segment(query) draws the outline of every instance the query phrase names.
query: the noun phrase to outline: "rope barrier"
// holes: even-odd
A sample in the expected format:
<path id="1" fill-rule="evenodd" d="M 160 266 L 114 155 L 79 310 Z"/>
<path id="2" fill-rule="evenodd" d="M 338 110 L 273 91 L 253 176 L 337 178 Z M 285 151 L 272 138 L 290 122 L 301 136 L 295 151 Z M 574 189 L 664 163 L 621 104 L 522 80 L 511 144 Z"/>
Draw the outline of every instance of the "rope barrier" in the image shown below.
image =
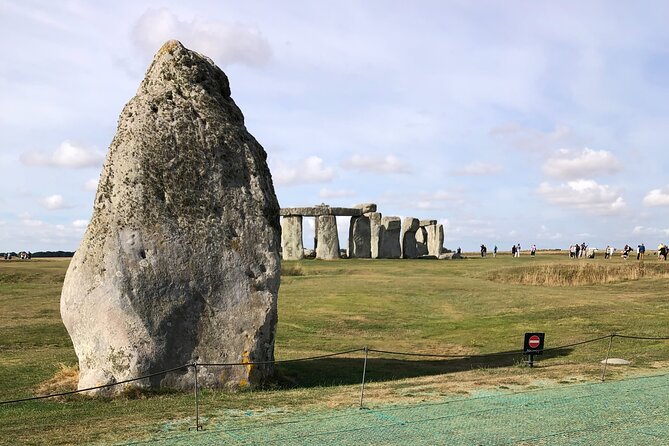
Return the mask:
<path id="1" fill-rule="evenodd" d="M 471 355 L 449 355 L 391 351 L 387 350 L 369 349 L 365 347 L 338 352 L 301 358 L 281 360 L 225 363 L 192 363 L 137 377 L 113 383 L 81 389 L 53 394 L 36 396 L 4 401 L 0 401 L 0 405 L 31 401 L 75 394 L 112 387 L 157 376 L 191 367 L 200 367 L 205 366 L 212 367 L 280 364 L 308 361 L 327 358 L 364 351 L 374 353 L 403 356 L 455 359 L 480 358 L 494 356 L 523 355 L 523 351 L 519 350 Z M 641 340 L 669 340 L 669 337 L 650 337 L 616 334 L 607 335 L 582 341 L 541 350 L 541 352 L 548 352 L 586 344 L 614 337 Z"/>

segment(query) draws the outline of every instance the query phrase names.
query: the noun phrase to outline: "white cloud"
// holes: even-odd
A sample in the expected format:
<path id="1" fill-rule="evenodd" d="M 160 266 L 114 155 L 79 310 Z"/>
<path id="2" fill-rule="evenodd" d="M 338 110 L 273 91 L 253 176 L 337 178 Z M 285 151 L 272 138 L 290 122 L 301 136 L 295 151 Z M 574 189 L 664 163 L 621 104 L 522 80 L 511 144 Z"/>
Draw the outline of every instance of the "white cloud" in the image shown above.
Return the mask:
<path id="1" fill-rule="evenodd" d="M 549 132 L 543 132 L 535 129 L 523 127 L 517 124 L 510 124 L 510 125 L 493 128 L 489 132 L 491 137 L 515 148 L 520 150 L 532 152 L 545 152 L 557 149 L 561 147 L 572 146 L 579 141 L 579 140 L 567 126 L 558 126 L 553 130 Z"/>
<path id="2" fill-rule="evenodd" d="M 67 208 L 67 206 L 62 195 L 57 194 L 42 198 L 42 203 L 45 208 L 49 210 L 55 210 Z"/>
<path id="3" fill-rule="evenodd" d="M 585 180 L 584 179 L 566 182 L 568 183 L 557 186 L 552 186 L 545 182 L 540 185 L 538 189 L 538 193 L 551 203 L 568 208 L 581 210 L 587 213 L 600 215 L 605 214 L 616 214 L 626 209 L 626 204 L 623 198 L 618 192 L 607 185 L 601 185 L 593 180 Z"/>
<path id="4" fill-rule="evenodd" d="M 98 184 L 99 179 L 89 179 L 84 185 L 84 189 L 87 191 L 91 191 L 95 192 L 97 190 Z"/>
<path id="5" fill-rule="evenodd" d="M 66 140 L 51 154 L 38 151 L 34 151 L 23 153 L 20 158 L 21 162 L 26 165 L 31 166 L 66 167 L 73 168 L 99 167 L 102 163 L 105 155 L 104 152 L 91 148 L 87 148 Z"/>
<path id="6" fill-rule="evenodd" d="M 182 21 L 168 9 L 149 9 L 137 20 L 131 33 L 133 44 L 142 51 L 145 56 L 150 58 L 166 41 L 174 39 L 180 40 L 185 46 L 208 56 L 215 60 L 218 65 L 225 65 L 237 63 L 252 66 L 261 66 L 267 63 L 272 57 L 272 50 L 267 40 L 257 28 L 243 23 L 231 23 L 218 20 L 206 21 L 195 19 L 188 21 Z"/>
<path id="7" fill-rule="evenodd" d="M 455 175 L 468 176 L 482 176 L 495 174 L 499 173 L 503 170 L 503 166 L 497 164 L 493 164 L 478 162 L 474 162 L 454 171 Z"/>
<path id="8" fill-rule="evenodd" d="M 72 225 L 73 227 L 79 229 L 86 228 L 88 225 L 89 221 L 84 219 L 79 219 L 74 221 L 73 220 Z"/>
<path id="9" fill-rule="evenodd" d="M 669 206 L 669 186 L 659 189 L 654 189 L 648 192 L 643 199 L 643 204 L 650 207 L 663 206 Z"/>
<path id="10" fill-rule="evenodd" d="M 343 167 L 363 172 L 370 172 L 383 174 L 392 173 L 410 173 L 412 170 L 409 164 L 401 161 L 395 155 L 391 154 L 385 156 L 375 157 L 355 154 L 349 159 L 344 161 L 342 164 Z"/>
<path id="11" fill-rule="evenodd" d="M 347 198 L 356 196 L 355 191 L 346 189 L 331 190 L 326 188 L 322 188 L 319 193 L 319 197 L 324 199 L 343 198 Z"/>
<path id="12" fill-rule="evenodd" d="M 277 161 L 272 171 L 272 176 L 276 185 L 287 186 L 301 184 L 321 183 L 331 181 L 334 177 L 334 170 L 328 167 L 324 167 L 322 159 L 316 156 L 309 157 L 289 165 L 282 161 Z"/>
<path id="13" fill-rule="evenodd" d="M 24 225 L 30 227 L 38 227 L 43 225 L 43 222 L 40 220 L 33 219 L 31 215 L 27 213 L 23 213 L 19 215 L 19 217 Z"/>
<path id="14" fill-rule="evenodd" d="M 659 236 L 669 236 L 669 228 L 663 229 L 652 227 L 647 227 L 639 225 L 640 226 L 635 226 L 631 233 L 634 235 L 638 235 Z"/>
<path id="15" fill-rule="evenodd" d="M 591 177 L 601 174 L 614 174 L 622 169 L 622 165 L 618 160 L 611 152 L 604 150 L 594 150 L 585 148 L 579 152 L 566 149 L 559 150 L 556 155 L 548 159 L 544 165 L 543 170 L 545 174 L 552 177 L 565 179 Z"/>

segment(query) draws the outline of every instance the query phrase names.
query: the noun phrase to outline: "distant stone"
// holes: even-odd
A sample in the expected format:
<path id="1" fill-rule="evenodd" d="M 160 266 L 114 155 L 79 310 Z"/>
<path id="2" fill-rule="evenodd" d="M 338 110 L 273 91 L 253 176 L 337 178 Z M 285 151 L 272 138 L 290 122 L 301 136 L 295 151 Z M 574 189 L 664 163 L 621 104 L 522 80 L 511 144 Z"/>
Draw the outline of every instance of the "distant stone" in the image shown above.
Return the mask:
<path id="1" fill-rule="evenodd" d="M 306 248 L 303 250 L 304 256 L 304 258 L 314 258 L 316 257 L 316 253 L 315 250 Z"/>
<path id="2" fill-rule="evenodd" d="M 370 257 L 373 259 L 377 259 L 380 255 L 380 251 L 382 232 L 382 214 L 377 212 L 372 212 L 364 215 L 369 217 L 370 225 Z"/>
<path id="3" fill-rule="evenodd" d="M 379 249 L 379 258 L 391 259 L 395 258 L 396 259 L 401 257 L 401 247 L 400 243 L 401 225 L 401 221 L 399 217 L 394 217 L 382 217 L 381 221 L 381 225 Z"/>
<path id="4" fill-rule="evenodd" d="M 356 208 L 360 209 L 363 214 L 375 212 L 377 212 L 377 205 L 373 203 L 362 203 L 364 204 L 359 204 L 354 206 L 354 208 Z"/>
<path id="5" fill-rule="evenodd" d="M 428 254 L 439 257 L 444 250 L 443 245 L 444 240 L 444 236 L 443 225 L 439 224 L 435 224 L 426 227 L 427 235 L 427 240 Z"/>
<path id="6" fill-rule="evenodd" d="M 402 258 L 409 259 L 418 258 L 418 252 L 416 242 L 416 232 L 419 228 L 419 220 L 411 217 L 406 217 L 403 222 L 402 227 L 402 233 L 401 237 L 402 243 Z"/>
<path id="7" fill-rule="evenodd" d="M 605 360 L 607 359 L 601 361 L 601 364 L 616 365 L 628 365 L 632 363 L 630 361 L 619 358 L 608 358 L 608 360 Z"/>
<path id="8" fill-rule="evenodd" d="M 281 220 L 282 258 L 285 260 L 299 260 L 304 257 L 303 250 L 302 228 L 303 224 L 303 220 L 302 216 L 286 216 Z"/>
<path id="9" fill-rule="evenodd" d="M 243 114 L 231 98 L 227 76 L 208 58 L 189 50 L 176 41 L 169 41 L 158 51 L 134 98 L 124 107 L 100 177 L 91 222 L 69 266 L 62 289 L 61 314 L 79 361 L 79 388 L 105 385 L 196 362 L 220 363 L 273 360 L 280 270 L 279 248 L 280 244 L 279 208 L 263 148 L 245 128 Z M 199 367 L 199 384 L 208 387 L 241 387 L 260 382 L 274 373 L 273 364 L 222 369 Z M 189 367 L 132 383 L 139 387 L 193 388 L 193 375 Z M 110 387 L 105 393 L 122 392 L 125 386 Z"/>
<path id="10" fill-rule="evenodd" d="M 416 244 L 417 256 L 424 256 L 428 255 L 428 233 L 425 227 L 421 226 L 417 229 L 415 234 Z"/>
<path id="11" fill-rule="evenodd" d="M 352 258 L 371 258 L 371 239 L 370 218 L 364 215 L 357 217 L 351 217 L 349 228 L 349 243 L 348 256 Z"/>
<path id="12" fill-rule="evenodd" d="M 332 260 L 340 258 L 340 248 L 337 228 L 336 217 L 332 215 L 323 215 L 317 217 L 316 229 L 317 235 L 316 258 L 324 260 Z"/>

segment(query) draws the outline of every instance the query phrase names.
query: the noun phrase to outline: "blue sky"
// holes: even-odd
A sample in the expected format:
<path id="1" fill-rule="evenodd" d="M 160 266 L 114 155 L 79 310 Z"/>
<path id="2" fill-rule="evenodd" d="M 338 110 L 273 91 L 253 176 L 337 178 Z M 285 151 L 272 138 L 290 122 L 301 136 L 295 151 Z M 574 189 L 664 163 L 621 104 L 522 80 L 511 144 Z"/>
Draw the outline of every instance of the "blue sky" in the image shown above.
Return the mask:
<path id="1" fill-rule="evenodd" d="M 446 248 L 476 249 L 481 243 L 507 250 L 514 243 L 542 248 L 567 247 L 576 241 L 598 246 L 646 243 L 651 246 L 669 241 L 669 183 L 666 149 L 669 145 L 669 2 L 428 1 L 287 1 L 101 2 L 0 1 L 0 194 L 0 250 L 76 250 L 91 214 L 96 182 L 122 106 L 133 96 L 154 53 L 166 39 L 179 39 L 188 47 L 211 57 L 229 76 L 233 97 L 245 115 L 247 128 L 266 149 L 280 205 L 284 207 L 325 203 L 342 206 L 375 201 L 383 215 L 437 219 L 445 225 Z M 348 223 L 342 218 L 339 230 L 345 235 Z"/>

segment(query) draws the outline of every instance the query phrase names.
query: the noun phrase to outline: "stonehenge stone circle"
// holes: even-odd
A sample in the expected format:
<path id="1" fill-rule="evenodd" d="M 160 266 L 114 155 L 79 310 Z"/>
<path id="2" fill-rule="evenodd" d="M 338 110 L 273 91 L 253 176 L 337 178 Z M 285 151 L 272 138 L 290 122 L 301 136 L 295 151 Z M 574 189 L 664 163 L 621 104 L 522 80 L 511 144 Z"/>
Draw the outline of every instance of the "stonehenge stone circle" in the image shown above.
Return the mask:
<path id="1" fill-rule="evenodd" d="M 371 212 L 365 215 L 369 217 L 370 223 L 370 256 L 373 260 L 379 258 L 379 254 L 382 234 L 382 228 L 381 221 L 382 217 L 381 213 L 375 212 Z"/>
<path id="2" fill-rule="evenodd" d="M 324 260 L 332 260 L 340 258 L 340 249 L 337 229 L 336 216 L 332 215 L 321 215 L 316 217 L 317 221 L 317 235 L 318 239 L 316 249 L 316 258 Z"/>
<path id="3" fill-rule="evenodd" d="M 109 384 L 197 362 L 222 363 L 273 360 L 280 274 L 279 246 L 280 242 L 279 208 L 263 148 L 246 129 L 242 113 L 231 97 L 227 76 L 208 58 L 187 49 L 177 41 L 169 41 L 157 52 L 135 96 L 124 107 L 100 177 L 91 222 L 69 266 L 62 289 L 60 312 L 79 359 L 79 389 Z M 275 373 L 273 364 L 222 368 L 198 367 L 198 378 L 200 386 L 237 388 L 258 383 Z M 182 389 L 193 387 L 193 367 L 157 375 L 128 385 L 140 387 L 166 387 Z M 121 385 L 103 391 L 112 394 L 125 390 Z"/>
<path id="4" fill-rule="evenodd" d="M 425 226 L 419 226 L 415 234 L 417 256 L 423 256 L 428 255 L 428 233 Z"/>
<path id="5" fill-rule="evenodd" d="M 302 236 L 303 226 L 303 216 L 286 216 L 281 220 L 282 248 L 282 258 L 285 260 L 301 260 L 304 256 L 304 252 Z"/>
<path id="6" fill-rule="evenodd" d="M 443 249 L 444 236 L 443 225 L 439 224 L 433 224 L 425 227 L 427 234 L 427 239 L 428 255 L 433 256 L 439 257 L 443 252 L 444 248 Z"/>
<path id="7" fill-rule="evenodd" d="M 379 249 L 379 258 L 392 259 L 396 259 L 401 258 L 401 247 L 400 243 L 401 225 L 401 221 L 399 217 L 383 217 L 381 220 L 381 225 Z"/>
<path id="8" fill-rule="evenodd" d="M 419 228 L 420 223 L 418 219 L 410 217 L 406 217 L 403 222 L 402 227 L 402 233 L 401 237 L 402 243 L 402 258 L 409 259 L 418 258 L 418 250 L 417 250 L 415 233 Z"/>
<path id="9" fill-rule="evenodd" d="M 353 258 L 371 258 L 371 237 L 370 218 L 364 215 L 357 217 L 351 217 L 351 220 L 349 228 L 349 240 L 348 257 Z"/>

